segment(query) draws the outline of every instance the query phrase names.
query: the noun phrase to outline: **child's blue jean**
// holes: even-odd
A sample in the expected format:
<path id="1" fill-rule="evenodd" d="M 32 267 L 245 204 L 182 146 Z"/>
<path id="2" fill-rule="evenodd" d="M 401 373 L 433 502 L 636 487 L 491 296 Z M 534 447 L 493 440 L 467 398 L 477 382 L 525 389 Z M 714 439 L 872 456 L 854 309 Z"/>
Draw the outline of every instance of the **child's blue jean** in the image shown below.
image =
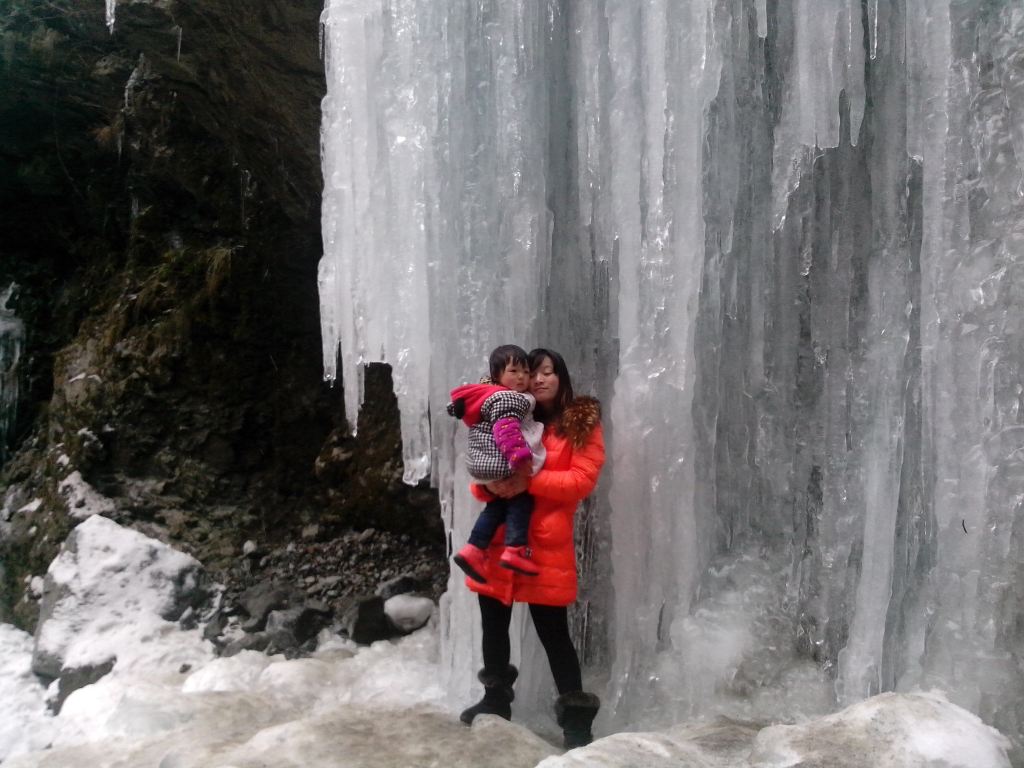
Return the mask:
<path id="1" fill-rule="evenodd" d="M 525 492 L 508 499 L 498 498 L 488 502 L 480 514 L 469 537 L 469 543 L 483 549 L 488 547 L 497 529 L 503 522 L 506 526 L 505 539 L 505 546 L 523 546 L 527 544 L 527 537 L 530 519 L 533 509 L 534 501 L 531 495 Z"/>

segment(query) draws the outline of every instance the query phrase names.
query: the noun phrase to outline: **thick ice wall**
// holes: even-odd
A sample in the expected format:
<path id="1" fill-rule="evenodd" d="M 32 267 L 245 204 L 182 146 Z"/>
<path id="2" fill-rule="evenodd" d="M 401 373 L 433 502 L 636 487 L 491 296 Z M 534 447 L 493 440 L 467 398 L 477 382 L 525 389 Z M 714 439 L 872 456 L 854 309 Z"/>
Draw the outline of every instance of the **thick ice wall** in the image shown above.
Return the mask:
<path id="1" fill-rule="evenodd" d="M 1013 700 L 1019 690 L 1020 492 L 1019 483 L 1021 195 L 1022 11 L 980 2 L 763 3 L 728 0 L 567 3 L 329 3 L 329 92 L 324 111 L 325 231 L 322 295 L 328 371 L 340 346 L 350 419 L 358 408 L 358 368 L 373 359 L 394 365 L 410 481 L 432 472 L 454 541 L 464 538 L 475 508 L 465 494 L 458 433 L 442 411 L 450 384 L 479 376 L 485 352 L 499 342 L 542 343 L 566 351 L 579 389 L 603 395 L 610 459 L 598 498 L 582 518 L 583 592 L 575 621 L 591 680 L 607 700 L 602 727 L 654 724 L 717 711 L 775 717 L 815 712 L 883 690 L 935 686 L 1020 739 Z M 468 699 L 479 641 L 473 600 L 454 580 L 444 615 L 447 682 L 454 698 Z M 516 695 L 520 714 L 542 710 L 549 680 L 543 656 L 528 640 L 516 646 L 525 671 Z"/>
<path id="2" fill-rule="evenodd" d="M 867 87 L 871 103 L 859 141 L 818 152 L 801 170 L 774 241 L 770 268 L 760 274 L 760 247 L 736 235 L 740 266 L 708 252 L 697 345 L 699 386 L 695 417 L 712 427 L 700 433 L 699 454 L 716 453 L 707 474 L 698 466 L 698 491 L 717 512 L 719 544 L 732 551 L 751 540 L 768 553 L 787 550 L 792 570 L 779 617 L 800 657 L 814 658 L 834 679 L 836 699 L 852 701 L 879 690 L 937 686 L 1019 739 L 1020 727 L 1012 701 L 1020 687 L 1014 627 L 1019 615 L 1020 491 L 1015 485 L 1013 429 L 1020 378 L 1019 345 L 1009 341 L 1021 317 L 1014 267 L 1020 252 L 1019 84 L 1010 66 L 1023 41 L 1019 10 L 978 4 L 890 3 L 881 9 Z M 757 144 L 748 152 L 718 121 L 710 152 L 721 159 L 730 146 L 744 155 L 742 185 L 759 186 Z M 759 280 L 765 309 L 763 327 L 755 321 Z M 749 311 L 727 309 L 736 293 L 749 302 Z M 705 220 L 721 198 L 713 193 L 705 201 Z M 769 95 L 771 62 L 781 60 L 768 37 Z"/>

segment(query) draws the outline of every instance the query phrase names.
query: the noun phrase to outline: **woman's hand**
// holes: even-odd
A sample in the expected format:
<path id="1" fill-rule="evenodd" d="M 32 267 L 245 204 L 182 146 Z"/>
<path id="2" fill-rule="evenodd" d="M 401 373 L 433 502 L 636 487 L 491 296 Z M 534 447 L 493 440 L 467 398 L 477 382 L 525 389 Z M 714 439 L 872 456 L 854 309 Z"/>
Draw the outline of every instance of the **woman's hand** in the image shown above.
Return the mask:
<path id="1" fill-rule="evenodd" d="M 485 486 L 491 493 L 501 498 L 511 498 L 521 493 L 525 492 L 529 485 L 529 478 L 517 474 L 505 479 L 492 481 Z"/>

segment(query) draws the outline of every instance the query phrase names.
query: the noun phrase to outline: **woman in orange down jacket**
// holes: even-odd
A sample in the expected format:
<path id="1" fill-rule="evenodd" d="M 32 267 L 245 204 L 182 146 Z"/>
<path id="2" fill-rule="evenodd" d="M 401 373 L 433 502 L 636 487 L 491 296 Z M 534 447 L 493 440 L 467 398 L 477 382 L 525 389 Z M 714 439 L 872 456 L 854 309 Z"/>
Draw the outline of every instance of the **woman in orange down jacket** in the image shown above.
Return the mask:
<path id="1" fill-rule="evenodd" d="M 497 530 L 489 550 L 482 582 L 467 578 L 466 585 L 479 595 L 484 666 L 478 676 L 484 687 L 483 699 L 461 713 L 461 720 L 469 725 L 478 714 L 494 714 L 510 720 L 517 669 L 511 664 L 509 631 L 513 602 L 527 602 L 534 626 L 545 650 L 559 694 L 554 707 L 567 749 L 588 744 L 592 740 L 591 725 L 601 703 L 595 694 L 583 692 L 580 664 L 568 630 L 567 608 L 577 597 L 577 578 L 573 532 L 574 515 L 580 502 L 594 490 L 605 456 L 599 402 L 592 397 L 574 397 L 570 376 L 562 355 L 542 348 L 530 352 L 530 391 L 536 399 L 535 419 L 544 423 L 543 442 L 547 455 L 543 468 L 531 478 L 520 475 L 482 485 L 471 485 L 472 493 L 482 501 L 528 492 L 536 500 L 528 531 L 528 544 L 538 575 L 526 575 L 499 567 L 504 538 L 503 526 Z"/>

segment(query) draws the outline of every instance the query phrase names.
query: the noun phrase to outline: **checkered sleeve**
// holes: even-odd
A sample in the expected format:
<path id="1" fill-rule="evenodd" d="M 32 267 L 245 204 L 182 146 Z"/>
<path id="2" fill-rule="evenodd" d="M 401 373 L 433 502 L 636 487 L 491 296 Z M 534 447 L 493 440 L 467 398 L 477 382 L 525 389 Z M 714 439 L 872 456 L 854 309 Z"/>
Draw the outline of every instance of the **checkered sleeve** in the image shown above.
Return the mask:
<path id="1" fill-rule="evenodd" d="M 509 390 L 502 390 L 495 393 L 486 399 L 481 408 L 481 418 L 492 424 L 501 419 L 510 417 L 520 421 L 530 412 L 530 402 L 528 398 L 520 393 Z"/>
<path id="2" fill-rule="evenodd" d="M 508 460 L 501 452 L 496 444 L 492 430 L 496 421 L 503 418 L 512 418 L 519 421 L 530 412 L 530 400 L 523 395 L 509 390 L 501 390 L 488 397 L 482 405 L 480 412 L 480 421 L 470 429 L 467 448 L 466 462 L 468 471 L 476 480 L 485 482 L 510 477 L 513 473 Z"/>

